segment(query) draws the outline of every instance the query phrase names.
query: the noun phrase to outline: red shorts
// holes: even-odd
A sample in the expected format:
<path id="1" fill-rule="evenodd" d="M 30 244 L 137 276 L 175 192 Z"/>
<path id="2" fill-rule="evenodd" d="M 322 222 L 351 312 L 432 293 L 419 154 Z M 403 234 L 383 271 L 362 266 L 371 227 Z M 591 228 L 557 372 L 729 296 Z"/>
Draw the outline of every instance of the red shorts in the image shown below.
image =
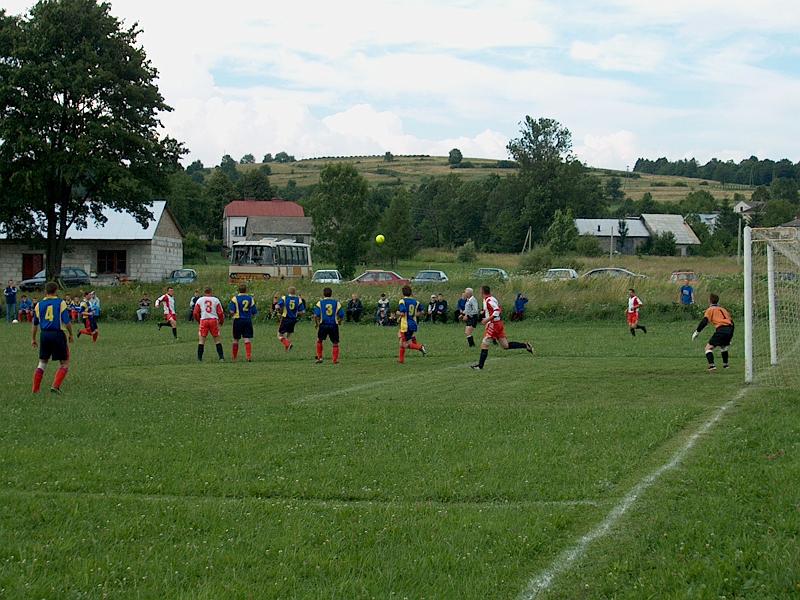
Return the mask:
<path id="1" fill-rule="evenodd" d="M 486 326 L 484 337 L 487 338 L 498 340 L 506 337 L 504 327 L 504 323 L 501 321 L 489 321 Z"/>
<path id="2" fill-rule="evenodd" d="M 637 312 L 628 312 L 626 313 L 627 317 L 627 322 L 629 326 L 630 327 L 634 327 L 638 324 L 639 316 Z"/>
<path id="3" fill-rule="evenodd" d="M 175 313 L 165 313 L 164 316 L 164 320 L 168 322 L 169 321 L 177 321 L 177 318 Z"/>
<path id="4" fill-rule="evenodd" d="M 209 334 L 215 337 L 219 337 L 220 333 L 219 325 L 219 321 L 216 319 L 204 319 L 200 321 L 199 331 L 200 337 L 206 338 Z"/>

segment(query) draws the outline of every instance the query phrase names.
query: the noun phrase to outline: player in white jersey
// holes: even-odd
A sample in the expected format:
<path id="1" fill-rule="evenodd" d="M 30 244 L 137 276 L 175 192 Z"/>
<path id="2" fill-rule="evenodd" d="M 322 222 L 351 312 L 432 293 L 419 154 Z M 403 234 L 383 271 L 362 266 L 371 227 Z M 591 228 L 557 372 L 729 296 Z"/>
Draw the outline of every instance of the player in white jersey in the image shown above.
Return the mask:
<path id="1" fill-rule="evenodd" d="M 499 302 L 491 295 L 490 286 L 482 286 L 482 293 L 484 298 L 483 305 L 483 317 L 482 322 L 486 327 L 485 333 L 481 345 L 481 350 L 479 362 L 470 367 L 475 370 L 483 370 L 488 355 L 489 345 L 495 339 L 504 350 L 516 349 L 524 349 L 533 355 L 533 346 L 528 342 L 509 342 L 506 336 L 503 322 L 501 316 L 501 308 Z"/>
<path id="2" fill-rule="evenodd" d="M 172 330 L 173 337 L 177 340 L 177 316 L 175 310 L 174 288 L 169 287 L 163 295 L 156 299 L 155 304 L 156 307 L 163 306 L 164 322 L 157 323 L 159 331 L 164 326 L 169 326 Z"/>
<path id="3" fill-rule="evenodd" d="M 630 288 L 629 293 L 628 306 L 626 312 L 626 319 L 631 335 L 635 337 L 637 328 L 641 330 L 646 334 L 647 330 L 645 326 L 639 324 L 639 309 L 643 304 L 636 294 L 634 289 Z"/>
<path id="4" fill-rule="evenodd" d="M 204 295 L 197 300 L 193 313 L 195 319 L 199 324 L 199 340 L 197 354 L 198 360 L 202 361 L 205 343 L 207 336 L 211 334 L 215 343 L 220 362 L 224 360 L 224 355 L 220 335 L 220 326 L 224 323 L 225 315 L 222 305 L 219 299 L 212 295 L 212 289 L 208 286 L 204 291 Z"/>
<path id="5" fill-rule="evenodd" d="M 464 293 L 466 301 L 465 306 L 459 318 L 465 323 L 465 333 L 468 344 L 471 348 L 475 346 L 473 335 L 474 329 L 477 325 L 480 319 L 479 315 L 480 311 L 477 299 L 472 288 L 466 288 Z"/>

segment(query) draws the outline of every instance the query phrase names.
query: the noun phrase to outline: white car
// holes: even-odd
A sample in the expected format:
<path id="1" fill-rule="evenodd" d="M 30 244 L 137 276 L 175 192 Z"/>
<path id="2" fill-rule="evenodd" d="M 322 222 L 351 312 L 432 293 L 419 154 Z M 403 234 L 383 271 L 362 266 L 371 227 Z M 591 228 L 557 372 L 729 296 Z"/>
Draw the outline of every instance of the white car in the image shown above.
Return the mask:
<path id="1" fill-rule="evenodd" d="M 566 268 L 552 268 L 547 270 L 547 271 L 541 280 L 546 282 L 578 279 L 578 274 L 574 269 Z"/>
<path id="2" fill-rule="evenodd" d="M 437 270 L 421 270 L 411 280 L 412 283 L 424 284 L 427 283 L 443 283 L 448 282 L 448 278 L 445 272 Z"/>
<path id="3" fill-rule="evenodd" d="M 343 279 L 338 270 L 318 270 L 314 272 L 311 280 L 313 283 L 328 284 L 338 284 L 343 282 Z"/>

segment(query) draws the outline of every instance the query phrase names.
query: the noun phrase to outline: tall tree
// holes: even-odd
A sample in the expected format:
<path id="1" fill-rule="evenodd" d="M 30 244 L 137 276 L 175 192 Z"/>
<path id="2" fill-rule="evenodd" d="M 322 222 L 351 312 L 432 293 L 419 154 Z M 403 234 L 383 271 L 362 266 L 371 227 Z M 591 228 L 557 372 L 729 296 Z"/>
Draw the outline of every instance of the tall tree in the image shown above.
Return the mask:
<path id="1" fill-rule="evenodd" d="M 222 235 L 224 207 L 238 195 L 236 187 L 221 168 L 215 168 L 207 180 L 204 192 L 207 211 L 203 218 L 205 234 L 212 239 L 220 239 Z"/>
<path id="2" fill-rule="evenodd" d="M 271 153 L 266 153 L 268 154 L 265 154 L 262 160 L 262 163 L 266 163 L 273 162 L 274 159 Z"/>
<path id="3" fill-rule="evenodd" d="M 310 212 L 313 219 L 316 245 L 322 256 L 334 262 L 344 277 L 349 278 L 354 275 L 355 265 L 363 259 L 366 253 L 367 241 L 375 221 L 375 216 L 368 206 L 367 201 L 369 194 L 368 184 L 351 163 L 333 163 L 325 166 L 320 172 L 320 180 L 315 193 L 309 204 Z"/>
<path id="4" fill-rule="evenodd" d="M 618 227 L 617 232 L 618 236 L 616 240 L 618 250 L 621 252 L 624 251 L 626 241 L 628 236 L 629 230 L 627 221 L 623 218 L 618 220 Z"/>
<path id="5" fill-rule="evenodd" d="M 540 118 L 536 120 L 527 115 L 521 124 L 520 137 L 510 140 L 506 147 L 509 153 L 520 165 L 524 169 L 533 167 L 537 164 L 568 161 L 573 159 L 571 132 L 557 121 L 549 118 Z"/>
<path id="6" fill-rule="evenodd" d="M 242 174 L 236 186 L 240 196 L 245 199 L 268 200 L 272 198 L 273 192 L 269 179 L 265 173 L 259 169 L 252 169 Z"/>
<path id="7" fill-rule="evenodd" d="M 222 157 L 219 167 L 223 174 L 227 176 L 231 182 L 236 183 L 240 176 L 237 166 L 237 162 L 229 155 L 227 154 Z"/>
<path id="8" fill-rule="evenodd" d="M 461 151 L 457 147 L 450 150 L 448 158 L 448 164 L 453 165 L 458 165 L 462 162 L 463 158 Z"/>
<path id="9" fill-rule="evenodd" d="M 575 249 L 579 234 L 574 221 L 574 217 L 570 208 L 563 211 L 559 209 L 555 211 L 552 222 L 547 230 L 546 238 L 549 245 L 554 254 L 561 255 Z"/>
<path id="10" fill-rule="evenodd" d="M 398 259 L 408 258 L 414 254 L 414 237 L 410 213 L 410 195 L 408 191 L 401 188 L 394 195 L 381 220 L 381 230 L 386 236 L 385 242 L 380 249 L 381 254 L 390 260 L 391 264 L 395 265 Z"/>
<path id="11" fill-rule="evenodd" d="M 254 164 L 255 162 L 255 158 L 253 154 L 249 153 L 244 155 L 243 155 L 241 159 L 240 160 L 240 164 L 245 165 L 250 164 Z"/>
<path id="12" fill-rule="evenodd" d="M 91 219 L 102 224 L 105 207 L 128 212 L 144 225 L 152 216 L 149 210 L 154 195 L 167 189 L 169 173 L 174 172 L 185 149 L 174 139 L 161 136 L 159 114 L 171 110 L 156 87 L 157 72 L 138 43 L 140 30 L 136 24 L 126 28 L 110 12 L 110 4 L 87 0 L 42 0 L 25 16 L 11 16 L 0 10 L 0 201 L 0 221 L 11 236 L 45 239 L 47 278 L 59 275 L 69 227 L 85 227 Z"/>

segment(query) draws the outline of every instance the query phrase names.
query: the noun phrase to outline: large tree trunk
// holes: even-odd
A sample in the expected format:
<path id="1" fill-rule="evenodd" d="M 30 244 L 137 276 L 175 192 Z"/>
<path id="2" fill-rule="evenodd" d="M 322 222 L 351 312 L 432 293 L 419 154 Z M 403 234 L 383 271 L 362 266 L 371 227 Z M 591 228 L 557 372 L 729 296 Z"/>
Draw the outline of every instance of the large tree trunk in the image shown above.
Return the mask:
<path id="1" fill-rule="evenodd" d="M 52 202 L 48 208 L 47 223 L 46 266 L 46 280 L 51 281 L 57 281 L 61 284 L 60 278 L 64 251 L 66 246 L 66 237 L 68 226 L 68 190 L 61 190 L 61 200 Z"/>

